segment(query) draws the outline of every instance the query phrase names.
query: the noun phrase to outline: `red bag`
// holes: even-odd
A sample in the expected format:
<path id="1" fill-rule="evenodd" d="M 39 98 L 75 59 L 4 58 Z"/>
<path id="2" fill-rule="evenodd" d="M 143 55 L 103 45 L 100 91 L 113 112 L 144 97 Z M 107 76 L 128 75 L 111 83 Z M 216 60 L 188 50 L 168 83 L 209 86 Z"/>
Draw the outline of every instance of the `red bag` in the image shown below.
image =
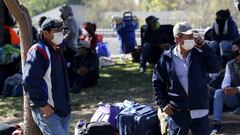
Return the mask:
<path id="1" fill-rule="evenodd" d="M 97 34 L 97 42 L 103 42 L 103 35 L 101 34 Z"/>

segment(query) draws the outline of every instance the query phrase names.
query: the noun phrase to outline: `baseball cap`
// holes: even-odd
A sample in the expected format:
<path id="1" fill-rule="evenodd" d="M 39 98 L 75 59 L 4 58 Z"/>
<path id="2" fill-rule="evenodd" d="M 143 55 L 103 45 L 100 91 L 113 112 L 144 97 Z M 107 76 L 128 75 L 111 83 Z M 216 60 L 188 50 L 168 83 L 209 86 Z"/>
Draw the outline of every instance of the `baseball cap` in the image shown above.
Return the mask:
<path id="1" fill-rule="evenodd" d="M 193 31 L 190 23 L 186 22 L 182 22 L 175 24 L 173 30 L 174 37 L 180 34 L 182 34 L 189 35 L 194 33 L 194 31 Z"/>
<path id="2" fill-rule="evenodd" d="M 145 20 L 147 25 L 150 25 L 156 22 L 156 20 L 157 22 L 159 18 L 157 18 L 154 16 L 148 16 Z"/>
<path id="3" fill-rule="evenodd" d="M 64 27 L 62 22 L 58 20 L 49 18 L 47 18 L 42 24 L 40 28 L 41 30 L 42 31 L 48 29 L 63 29 Z"/>

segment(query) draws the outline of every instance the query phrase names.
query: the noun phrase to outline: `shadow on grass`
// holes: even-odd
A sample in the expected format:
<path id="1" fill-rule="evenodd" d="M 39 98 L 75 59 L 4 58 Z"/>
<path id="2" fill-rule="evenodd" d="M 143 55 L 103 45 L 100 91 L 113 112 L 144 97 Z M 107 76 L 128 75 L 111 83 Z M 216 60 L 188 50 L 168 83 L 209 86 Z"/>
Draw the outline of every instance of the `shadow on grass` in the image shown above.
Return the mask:
<path id="1" fill-rule="evenodd" d="M 126 99 L 131 100 L 133 100 L 142 103 L 151 103 L 154 101 L 153 98 L 153 92 L 151 86 L 151 72 L 150 68 L 145 74 L 140 74 L 138 71 L 138 66 L 135 64 L 131 64 L 127 65 L 117 65 L 109 67 L 102 68 L 101 71 L 100 76 L 101 76 L 98 83 L 95 87 L 84 89 L 83 88 L 79 94 L 71 94 L 72 103 L 73 107 L 74 110 L 80 107 L 81 108 L 89 108 L 96 107 L 98 103 L 98 102 L 103 101 L 101 102 L 108 103 L 121 102 Z"/>

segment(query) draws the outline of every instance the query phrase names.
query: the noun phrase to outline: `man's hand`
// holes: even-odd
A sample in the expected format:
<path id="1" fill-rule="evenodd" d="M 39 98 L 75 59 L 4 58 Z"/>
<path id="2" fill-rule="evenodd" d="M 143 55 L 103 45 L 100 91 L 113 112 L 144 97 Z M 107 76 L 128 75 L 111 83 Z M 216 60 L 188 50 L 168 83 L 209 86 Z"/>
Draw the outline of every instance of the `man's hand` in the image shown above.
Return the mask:
<path id="1" fill-rule="evenodd" d="M 82 66 L 83 67 L 81 67 L 77 70 L 77 74 L 81 75 L 82 76 L 87 73 L 88 73 L 88 69 Z"/>
<path id="2" fill-rule="evenodd" d="M 200 49 L 203 47 L 206 42 L 203 38 L 202 40 L 202 37 L 198 36 L 200 37 L 195 38 L 195 43 L 197 44 L 194 46 Z"/>
<path id="3" fill-rule="evenodd" d="M 46 106 L 42 107 L 40 107 L 40 111 L 42 112 L 44 117 L 48 117 L 54 113 L 54 111 L 52 107 L 48 104 Z"/>
<path id="4" fill-rule="evenodd" d="M 168 116 L 173 115 L 173 109 L 175 108 L 170 105 L 172 104 L 170 104 L 166 105 L 163 109 L 163 113 L 164 111 Z"/>
<path id="5" fill-rule="evenodd" d="M 239 92 L 238 88 L 234 87 L 228 87 L 224 88 L 224 93 L 227 95 L 234 95 Z"/>

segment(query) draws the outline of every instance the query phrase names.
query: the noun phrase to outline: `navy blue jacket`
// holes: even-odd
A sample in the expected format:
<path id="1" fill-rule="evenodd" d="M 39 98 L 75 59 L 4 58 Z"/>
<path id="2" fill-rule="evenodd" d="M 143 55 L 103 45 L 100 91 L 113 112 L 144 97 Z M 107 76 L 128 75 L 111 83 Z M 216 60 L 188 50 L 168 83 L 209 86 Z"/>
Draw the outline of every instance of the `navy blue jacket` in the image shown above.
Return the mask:
<path id="1" fill-rule="evenodd" d="M 26 64 L 24 65 L 23 72 L 23 85 L 30 99 L 30 105 L 33 107 L 43 107 L 48 104 L 52 106 L 56 114 L 60 116 L 67 116 L 70 112 L 69 87 L 66 66 L 64 58 L 61 52 L 57 51 L 50 45 L 42 40 L 41 42 L 34 45 L 30 48 L 27 54 Z"/>
<path id="2" fill-rule="evenodd" d="M 173 61 L 172 57 L 173 53 L 173 47 L 168 51 L 163 54 L 162 55 L 159 61 L 156 65 L 154 69 L 152 80 L 153 90 L 154 90 L 157 103 L 162 109 L 169 103 L 177 109 L 182 110 L 204 109 L 208 109 L 208 95 L 207 82 L 206 77 L 207 73 L 215 73 L 219 71 L 220 65 L 220 61 L 216 54 L 211 50 L 209 46 L 204 45 L 201 50 L 193 48 L 191 52 L 190 63 L 188 77 L 189 83 L 188 96 L 183 87 L 178 79 Z"/>
<path id="3" fill-rule="evenodd" d="M 228 29 L 227 34 L 221 34 L 217 35 L 215 30 L 214 28 L 214 24 L 212 28 L 213 28 L 212 35 L 212 40 L 219 42 L 223 41 L 224 40 L 228 41 L 232 41 L 238 38 L 239 36 L 238 28 L 235 22 L 232 18 L 233 17 L 230 17 L 226 20 L 228 20 L 228 27 L 227 25 Z"/>

